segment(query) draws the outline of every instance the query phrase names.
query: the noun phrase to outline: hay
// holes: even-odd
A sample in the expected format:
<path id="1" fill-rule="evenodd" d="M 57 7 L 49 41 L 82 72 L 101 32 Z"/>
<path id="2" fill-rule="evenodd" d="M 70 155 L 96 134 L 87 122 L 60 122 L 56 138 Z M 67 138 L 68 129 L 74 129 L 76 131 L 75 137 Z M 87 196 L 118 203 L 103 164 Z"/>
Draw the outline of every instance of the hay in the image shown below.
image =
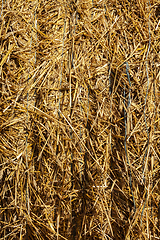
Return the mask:
<path id="1" fill-rule="evenodd" d="M 0 47 L 1 54 L 0 65 L 0 198 L 0 239 L 136 239 L 159 239 L 160 233 L 160 171 L 159 167 L 160 155 L 160 114 L 159 110 L 160 70 L 160 5 L 158 0 L 128 1 L 107 1 L 103 0 L 99 1 L 45 1 L 16 1 L 2 0 L 0 7 Z"/>

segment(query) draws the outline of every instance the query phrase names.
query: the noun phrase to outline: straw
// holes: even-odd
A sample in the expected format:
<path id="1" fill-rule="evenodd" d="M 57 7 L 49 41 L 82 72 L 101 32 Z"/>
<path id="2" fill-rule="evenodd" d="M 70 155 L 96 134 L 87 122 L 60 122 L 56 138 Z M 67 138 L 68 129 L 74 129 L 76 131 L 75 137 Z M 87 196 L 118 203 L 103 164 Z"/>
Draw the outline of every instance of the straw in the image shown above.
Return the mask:
<path id="1" fill-rule="evenodd" d="M 0 1 L 0 182 L 0 239 L 40 239 L 74 240 L 87 239 L 159 239 L 159 212 L 160 199 L 159 186 L 160 182 L 159 159 L 159 131 L 160 127 L 159 102 L 159 33 L 160 29 L 159 18 L 159 1 L 153 0 L 149 4 L 148 0 L 139 1 L 117 0 L 108 1 L 104 0 L 60 1 L 50 0 L 16 1 L 1 1 Z"/>

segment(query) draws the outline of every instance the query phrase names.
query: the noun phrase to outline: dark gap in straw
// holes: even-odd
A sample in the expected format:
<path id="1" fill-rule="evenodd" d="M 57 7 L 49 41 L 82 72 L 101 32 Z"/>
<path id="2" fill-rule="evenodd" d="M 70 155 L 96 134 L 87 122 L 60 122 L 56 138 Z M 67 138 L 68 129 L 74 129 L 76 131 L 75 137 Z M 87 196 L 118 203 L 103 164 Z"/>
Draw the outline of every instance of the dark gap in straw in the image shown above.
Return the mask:
<path id="1" fill-rule="evenodd" d="M 148 151 L 149 145 L 149 133 L 147 123 L 146 114 L 145 110 L 146 112 L 146 106 L 148 94 L 149 85 L 149 81 L 148 64 L 148 55 L 150 50 L 151 44 L 151 40 L 150 23 L 150 13 L 149 16 L 148 26 L 149 32 L 149 44 L 146 56 L 146 63 L 145 61 L 146 67 L 147 83 L 147 89 L 145 98 L 144 109 L 144 117 L 146 129 L 147 135 L 147 144 L 146 149 L 143 160 L 143 165 L 142 169 L 143 175 L 143 181 L 145 185 L 145 175 L 144 171 L 145 161 Z M 144 210 L 146 205 L 147 195 L 147 190 L 146 188 L 145 201 L 144 205 L 141 215 L 141 224 L 142 226 L 142 221 Z M 150 1 L 148 1 L 150 5 L 151 8 L 151 5 Z"/>
<path id="2" fill-rule="evenodd" d="M 132 173 L 131 168 L 128 157 L 127 146 L 127 114 L 128 114 L 125 109 L 125 100 L 126 96 L 125 91 L 125 83 L 124 86 L 124 115 L 125 131 L 125 137 L 124 141 L 125 153 L 127 161 L 127 162 L 129 169 L 129 182 L 130 188 L 132 195 L 133 202 L 134 206 L 134 212 L 136 211 L 136 207 L 135 200 L 133 192 L 132 183 Z M 129 72 L 129 66 L 127 61 L 126 64 L 126 73 L 128 78 L 129 84 L 129 94 L 127 106 L 127 112 L 130 105 L 131 101 L 130 91 L 131 91 L 130 87 L 131 89 L 131 84 Z"/>
<path id="3" fill-rule="evenodd" d="M 61 55 L 62 59 L 61 64 L 61 68 L 60 83 L 59 88 L 61 88 L 62 81 L 63 69 L 63 62 L 64 48 L 65 33 L 66 29 L 66 11 L 65 13 L 64 23 L 63 32 L 63 38 L 62 49 L 62 53 Z M 60 111 L 61 104 L 61 91 L 59 91 L 59 109 Z M 60 118 L 60 112 L 59 110 L 58 112 L 59 120 Z"/>
<path id="4" fill-rule="evenodd" d="M 109 61 L 108 69 L 109 77 L 109 88 L 110 102 L 110 116 L 111 116 L 110 118 L 110 122 L 111 126 L 110 131 L 111 136 L 109 137 L 111 138 L 110 141 L 111 155 L 113 150 L 112 141 L 112 114 L 111 114 L 112 110 L 111 98 L 112 92 L 111 76 L 111 62 Z M 106 21 L 107 21 L 106 8 L 106 4 L 104 4 L 105 16 Z M 112 160 L 111 162 L 111 167 L 112 165 Z M 108 38 L 108 34 L 107 32 L 107 36 Z"/>
<path id="5" fill-rule="evenodd" d="M 73 31 L 73 34 L 75 34 L 77 22 L 77 14 L 76 12 L 76 17 L 74 26 L 74 30 L 72 30 L 72 26 L 73 20 L 73 10 L 71 14 L 70 12 L 69 27 L 69 37 L 73 40 L 71 41 L 70 42 L 71 46 L 69 52 L 69 59 L 68 63 L 69 69 L 69 74 L 70 92 L 70 118 L 72 118 L 73 106 L 71 90 L 72 92 L 72 81 L 71 70 L 74 69 L 74 56 L 73 47 L 74 49 L 73 42 L 74 44 L 73 39 L 72 31 Z M 71 229 L 72 239 L 74 240 L 76 236 L 77 232 L 77 226 L 76 209 L 76 201 L 72 200 L 72 204 L 71 208 L 72 214 L 72 221 L 71 225 L 72 231 Z M 71 144 L 71 190 L 73 190 L 76 186 L 75 174 L 76 176 L 75 167 L 74 158 L 73 154 L 72 143 Z M 73 140 L 73 132 L 71 128 L 70 133 L 71 143 Z M 69 7 L 72 9 L 72 6 Z"/>

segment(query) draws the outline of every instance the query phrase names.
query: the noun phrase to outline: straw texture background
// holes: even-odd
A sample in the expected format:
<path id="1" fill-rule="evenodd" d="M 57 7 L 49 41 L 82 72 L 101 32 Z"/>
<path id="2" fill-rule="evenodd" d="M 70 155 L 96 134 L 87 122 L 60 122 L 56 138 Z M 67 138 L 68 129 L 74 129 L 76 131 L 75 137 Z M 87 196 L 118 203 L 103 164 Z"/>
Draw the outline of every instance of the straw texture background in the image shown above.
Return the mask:
<path id="1" fill-rule="evenodd" d="M 15 239 L 60 239 L 116 239 L 160 239 L 160 103 L 160 4 L 158 0 L 110 0 L 80 0 L 74 1 L 47 0 L 27 1 L 17 0 L 0 0 L 0 7 L 0 239 L 10 240 Z"/>

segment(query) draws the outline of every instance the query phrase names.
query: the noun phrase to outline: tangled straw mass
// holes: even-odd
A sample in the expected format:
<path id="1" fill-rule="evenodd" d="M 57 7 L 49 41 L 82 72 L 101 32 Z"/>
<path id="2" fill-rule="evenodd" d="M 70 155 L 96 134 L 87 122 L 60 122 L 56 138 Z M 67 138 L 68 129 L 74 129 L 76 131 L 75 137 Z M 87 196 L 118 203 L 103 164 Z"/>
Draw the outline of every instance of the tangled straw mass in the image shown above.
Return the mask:
<path id="1" fill-rule="evenodd" d="M 35 239 L 39 240 L 64 239 L 70 240 L 89 239 L 127 239 L 160 239 L 160 60 L 160 4 L 158 0 L 122 0 L 51 0 L 0 0 L 0 7 L 0 239 Z"/>

